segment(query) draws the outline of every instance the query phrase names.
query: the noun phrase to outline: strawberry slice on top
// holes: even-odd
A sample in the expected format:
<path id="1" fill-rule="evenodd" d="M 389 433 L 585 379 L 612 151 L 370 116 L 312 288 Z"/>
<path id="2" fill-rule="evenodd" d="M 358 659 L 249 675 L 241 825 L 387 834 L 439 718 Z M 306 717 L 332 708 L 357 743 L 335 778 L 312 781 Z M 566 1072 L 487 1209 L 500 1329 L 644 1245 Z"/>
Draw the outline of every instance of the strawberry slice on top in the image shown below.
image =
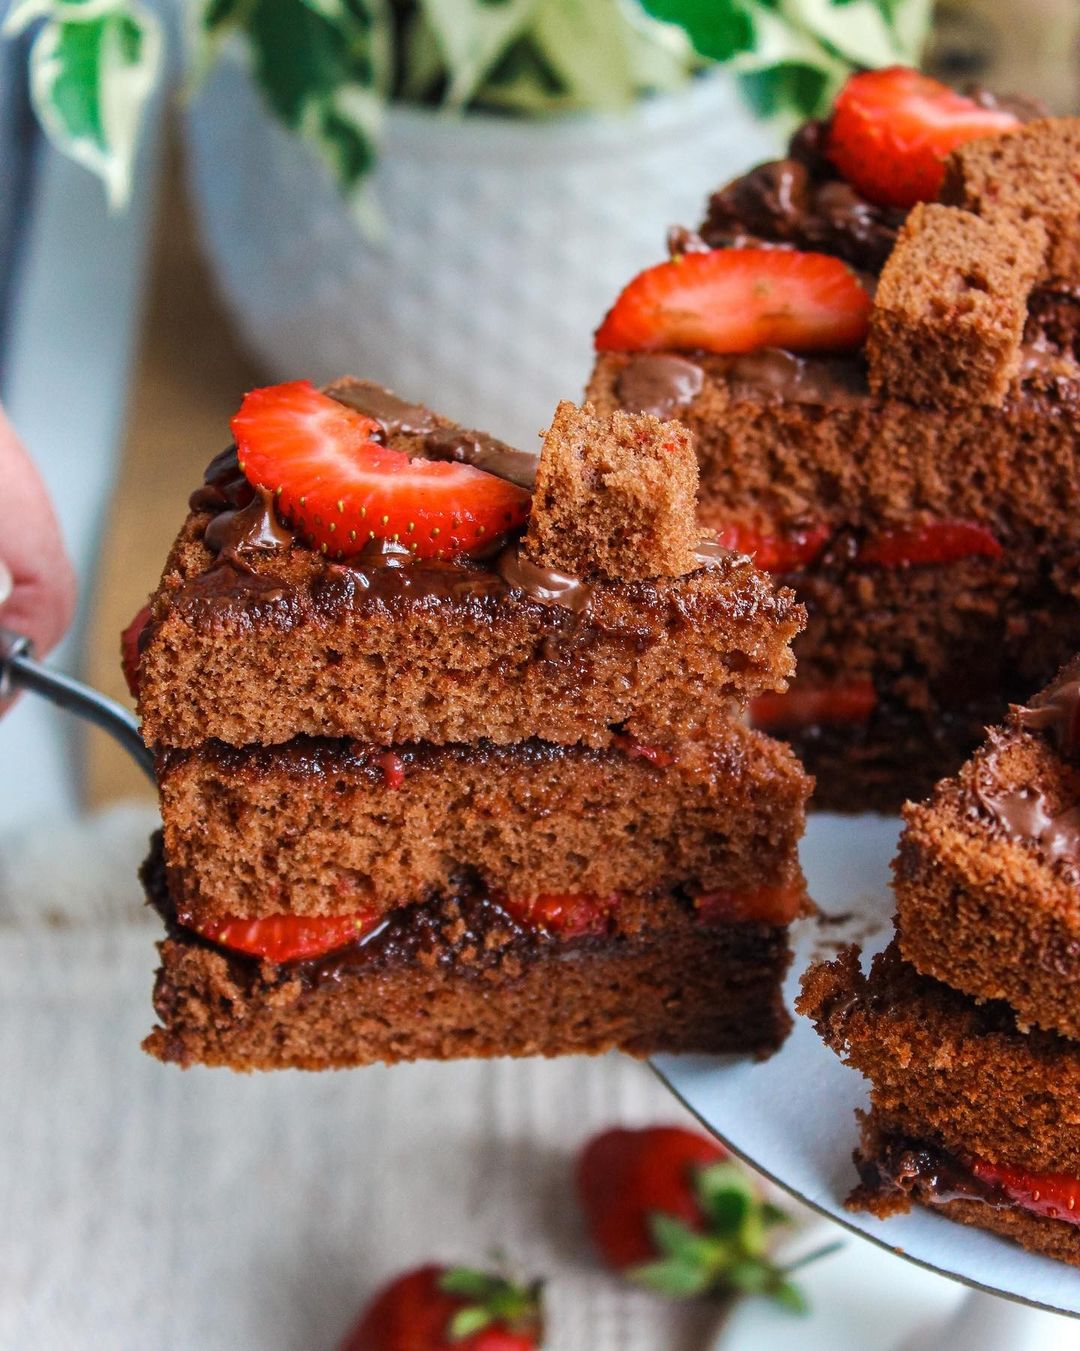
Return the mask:
<path id="1" fill-rule="evenodd" d="M 398 542 L 419 559 L 445 559 L 490 545 L 497 537 L 522 525 L 528 516 L 531 495 L 519 486 L 466 464 L 409 457 L 406 453 L 380 443 L 380 425 L 316 390 L 308 381 L 298 381 L 254 390 L 247 395 L 231 423 L 242 470 L 251 484 L 273 492 L 280 512 L 315 549 L 335 559 L 357 555 L 371 540 Z"/>
<path id="2" fill-rule="evenodd" d="M 846 180 L 873 202 L 902 209 L 936 198 L 942 185 L 945 160 L 953 148 L 979 137 L 1000 134 L 1019 125 L 1018 119 L 1008 111 L 984 107 L 911 68 L 898 66 L 855 74 L 845 83 L 835 102 L 827 142 L 827 155 Z"/>
<path id="3" fill-rule="evenodd" d="M 798 352 L 847 350 L 859 346 L 866 334 L 871 303 L 868 292 L 845 262 L 827 255 L 786 249 L 724 248 L 702 253 L 690 253 L 645 270 L 627 285 L 595 335 L 597 351 L 697 350 L 731 355 L 774 345 Z"/>

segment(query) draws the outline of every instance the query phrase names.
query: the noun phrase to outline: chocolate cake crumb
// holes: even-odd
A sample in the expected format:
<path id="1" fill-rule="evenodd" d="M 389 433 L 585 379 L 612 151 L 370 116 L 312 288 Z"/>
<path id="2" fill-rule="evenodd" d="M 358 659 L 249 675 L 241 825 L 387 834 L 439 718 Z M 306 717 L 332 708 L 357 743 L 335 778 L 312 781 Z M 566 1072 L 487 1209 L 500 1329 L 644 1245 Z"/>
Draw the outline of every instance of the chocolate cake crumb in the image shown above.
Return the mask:
<path id="1" fill-rule="evenodd" d="M 702 534 L 696 520 L 698 468 L 690 433 L 678 422 L 663 422 L 649 414 L 630 415 L 619 410 L 601 418 L 589 404 L 580 409 L 566 400 L 560 404 L 544 440 L 524 548 L 526 555 L 541 565 L 571 574 L 608 579 L 640 580 L 687 575 L 699 566 L 695 551 Z"/>
<path id="2" fill-rule="evenodd" d="M 881 274 L 872 310 L 867 347 L 870 388 L 877 394 L 938 406 L 960 406 L 973 403 L 1000 407 L 1020 371 L 1021 347 L 1031 290 L 1042 267 L 1047 238 L 1039 221 L 988 221 L 953 207 L 919 204 L 913 209 Z"/>
<path id="3" fill-rule="evenodd" d="M 1042 222 L 1048 237 L 1048 247 L 1040 279 L 1047 285 L 1068 285 L 1080 282 L 1080 118 L 1042 118 L 998 137 L 977 139 L 954 150 L 947 161 L 941 201 L 961 206 L 991 221 L 999 218 Z"/>

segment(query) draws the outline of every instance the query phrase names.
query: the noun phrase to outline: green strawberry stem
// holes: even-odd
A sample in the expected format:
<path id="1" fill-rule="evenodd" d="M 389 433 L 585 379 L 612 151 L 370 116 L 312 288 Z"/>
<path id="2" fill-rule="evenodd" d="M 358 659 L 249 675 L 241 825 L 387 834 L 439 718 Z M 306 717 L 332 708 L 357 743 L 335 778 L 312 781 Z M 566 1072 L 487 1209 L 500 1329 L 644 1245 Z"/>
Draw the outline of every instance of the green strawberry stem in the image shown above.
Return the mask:
<path id="1" fill-rule="evenodd" d="M 771 1229 L 791 1220 L 782 1209 L 761 1198 L 748 1175 L 734 1162 L 723 1161 L 698 1171 L 694 1178 L 694 1191 L 705 1225 L 696 1229 L 670 1216 L 655 1212 L 649 1216 L 649 1228 L 658 1259 L 629 1269 L 628 1278 L 656 1292 L 674 1298 L 747 1294 L 767 1296 L 794 1313 L 806 1313 L 807 1303 L 799 1288 L 789 1279 L 791 1273 L 835 1251 L 840 1244 L 834 1241 L 784 1267 L 774 1263 L 769 1253 Z"/>
<path id="2" fill-rule="evenodd" d="M 542 1329 L 542 1282 L 525 1284 L 502 1273 L 493 1274 L 459 1266 L 448 1270 L 439 1279 L 439 1287 L 444 1293 L 456 1296 L 467 1301 L 450 1319 L 446 1333 L 451 1341 L 462 1341 L 495 1324 L 512 1332 L 533 1332 L 538 1338 Z"/>

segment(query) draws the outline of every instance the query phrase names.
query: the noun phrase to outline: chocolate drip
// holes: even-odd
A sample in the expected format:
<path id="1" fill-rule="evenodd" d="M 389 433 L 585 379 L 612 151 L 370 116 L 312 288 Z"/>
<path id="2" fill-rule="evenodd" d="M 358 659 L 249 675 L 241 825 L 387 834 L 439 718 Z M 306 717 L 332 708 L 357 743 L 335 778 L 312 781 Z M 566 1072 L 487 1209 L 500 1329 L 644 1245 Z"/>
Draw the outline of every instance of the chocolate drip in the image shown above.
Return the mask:
<path id="1" fill-rule="evenodd" d="M 463 463 L 506 480 L 531 491 L 534 486 L 539 456 L 513 448 L 486 433 L 455 427 L 446 427 L 430 432 L 424 439 L 424 453 L 428 459 Z"/>
<path id="2" fill-rule="evenodd" d="M 729 182 L 712 196 L 700 236 L 713 247 L 744 246 L 764 242 L 832 253 L 871 275 L 880 271 L 893 246 L 905 212 L 873 204 L 839 176 L 824 155 L 825 133 L 821 123 L 810 123 L 793 139 L 788 159 L 768 162 Z"/>
<path id="3" fill-rule="evenodd" d="M 1028 706 L 1016 709 L 1016 718 L 1025 730 L 1045 732 L 1060 754 L 1074 760 L 1080 752 L 1080 679 L 1068 678 L 1054 684 L 1033 698 Z"/>
<path id="4" fill-rule="evenodd" d="M 494 567 L 508 587 L 525 592 L 530 598 L 543 604 L 567 609 L 576 614 L 584 614 L 591 606 L 594 587 L 575 576 L 537 565 L 523 555 L 519 546 L 509 546 L 497 556 Z"/>
<path id="5" fill-rule="evenodd" d="M 1044 794 L 1030 787 L 1007 790 L 976 784 L 975 794 L 982 808 L 1008 838 L 1036 846 L 1049 863 L 1064 861 L 1075 866 L 1080 865 L 1080 806 L 1073 806 L 1054 815 Z"/>
<path id="6" fill-rule="evenodd" d="M 900 1192 L 908 1195 L 915 1194 L 921 1202 L 933 1204 L 947 1204 L 956 1200 L 976 1201 L 998 1208 L 1010 1208 L 1016 1204 L 1002 1188 L 983 1181 L 960 1159 L 937 1147 L 896 1138 L 885 1142 L 875 1159 L 857 1158 L 857 1165 L 864 1184 L 874 1192 Z"/>
<path id="7" fill-rule="evenodd" d="M 870 399 L 864 363 L 860 356 L 802 356 L 780 348 L 763 348 L 756 351 L 720 358 L 717 363 L 719 371 L 724 374 L 735 396 L 767 397 L 786 402 L 827 405 L 831 407 L 858 407 Z"/>
<path id="8" fill-rule="evenodd" d="M 704 373 L 701 367 L 692 361 L 682 357 L 665 354 L 650 354 L 633 357 L 623 369 L 617 380 L 616 390 L 621 405 L 629 411 L 649 413 L 661 418 L 671 418 L 687 407 L 701 391 L 704 381 Z"/>
<path id="9" fill-rule="evenodd" d="M 700 568 L 707 568 L 716 566 L 725 561 L 738 557 L 746 557 L 720 544 L 714 539 L 702 539 L 694 550 L 694 557 Z"/>
<path id="10" fill-rule="evenodd" d="M 423 436 L 438 429 L 438 419 L 431 411 L 422 405 L 411 403 L 379 385 L 365 381 L 345 381 L 328 387 L 326 393 L 332 398 L 357 412 L 378 422 L 383 428 L 387 436 Z"/>
<path id="11" fill-rule="evenodd" d="M 294 541 L 293 531 L 281 522 L 275 509 L 274 494 L 263 488 L 257 488 L 247 506 L 223 510 L 208 523 L 204 532 L 204 542 L 208 550 L 223 559 L 237 560 L 239 556 L 249 553 L 264 553 L 290 547 Z"/>
<path id="12" fill-rule="evenodd" d="M 251 501 L 254 491 L 240 469 L 236 447 L 231 445 L 213 458 L 205 470 L 203 485 L 192 493 L 189 499 L 189 508 L 193 511 L 219 511 L 227 507 L 239 508 L 245 506 Z"/>

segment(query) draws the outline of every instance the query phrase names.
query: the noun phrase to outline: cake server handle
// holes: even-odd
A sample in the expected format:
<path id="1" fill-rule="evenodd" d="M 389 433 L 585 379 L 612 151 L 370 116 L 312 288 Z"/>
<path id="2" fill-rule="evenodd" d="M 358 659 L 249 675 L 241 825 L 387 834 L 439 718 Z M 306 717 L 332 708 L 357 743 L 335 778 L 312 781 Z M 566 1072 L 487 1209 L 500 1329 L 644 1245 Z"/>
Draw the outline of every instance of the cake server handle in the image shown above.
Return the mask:
<path id="1" fill-rule="evenodd" d="M 118 703 L 90 687 L 45 665 L 34 658 L 30 639 L 0 626 L 0 700 L 19 690 L 30 691 L 100 727 L 115 739 L 136 761 L 152 782 L 156 783 L 153 755 L 144 744 L 135 715 Z"/>

